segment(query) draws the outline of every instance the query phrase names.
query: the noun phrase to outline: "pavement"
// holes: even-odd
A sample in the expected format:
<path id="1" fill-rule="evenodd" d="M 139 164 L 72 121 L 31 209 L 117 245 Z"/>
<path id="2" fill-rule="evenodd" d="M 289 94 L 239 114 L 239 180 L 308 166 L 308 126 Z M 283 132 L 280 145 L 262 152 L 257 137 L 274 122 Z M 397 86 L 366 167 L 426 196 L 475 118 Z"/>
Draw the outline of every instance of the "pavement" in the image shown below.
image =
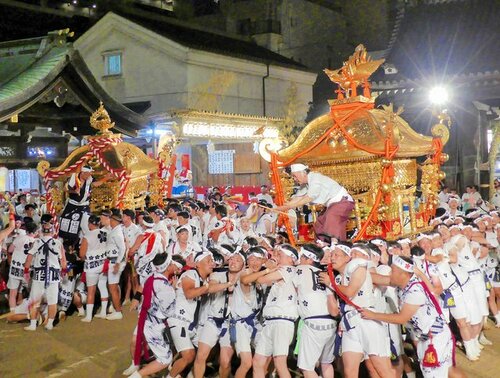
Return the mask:
<path id="1" fill-rule="evenodd" d="M 457 349 L 457 365 L 463 370 L 467 377 L 474 378 L 492 378 L 500 376 L 500 328 L 496 328 L 493 322 L 488 320 L 489 328 L 484 331 L 487 338 L 494 343 L 492 346 L 485 346 L 481 353 L 480 360 L 472 362 L 466 359 L 465 354 Z"/>
<path id="2" fill-rule="evenodd" d="M 137 321 L 137 313 L 130 313 L 127 307 L 124 312 L 124 320 L 110 321 L 103 319 L 95 319 L 90 323 L 84 323 L 74 314 L 61 323 L 55 326 L 53 330 L 47 332 L 44 327 L 38 327 L 35 332 L 24 331 L 23 327 L 28 323 L 12 324 L 6 323 L 5 319 L 0 320 L 0 377 L 4 378 L 29 377 L 46 377 L 50 378 L 63 377 L 88 378 L 113 377 L 123 377 L 121 373 L 129 366 L 131 361 L 129 347 L 131 336 Z"/>
<path id="3" fill-rule="evenodd" d="M 109 321 L 101 319 L 94 319 L 91 324 L 81 322 L 79 317 L 74 314 L 58 325 L 51 331 L 46 331 L 43 327 L 39 327 L 35 332 L 28 332 L 22 329 L 28 323 L 14 324 L 7 324 L 5 319 L 0 320 L 0 378 L 35 377 L 54 378 L 58 377 L 89 378 L 123 377 L 120 373 L 130 365 L 129 343 L 132 333 L 137 321 L 137 315 L 124 308 L 124 319 L 120 321 Z M 495 328 L 491 322 L 491 328 L 485 331 L 487 338 L 492 341 L 495 345 L 485 347 L 478 362 L 469 362 L 461 351 L 457 351 L 457 364 L 465 373 L 467 377 L 476 378 L 491 378 L 499 376 L 500 366 L 500 328 Z"/>

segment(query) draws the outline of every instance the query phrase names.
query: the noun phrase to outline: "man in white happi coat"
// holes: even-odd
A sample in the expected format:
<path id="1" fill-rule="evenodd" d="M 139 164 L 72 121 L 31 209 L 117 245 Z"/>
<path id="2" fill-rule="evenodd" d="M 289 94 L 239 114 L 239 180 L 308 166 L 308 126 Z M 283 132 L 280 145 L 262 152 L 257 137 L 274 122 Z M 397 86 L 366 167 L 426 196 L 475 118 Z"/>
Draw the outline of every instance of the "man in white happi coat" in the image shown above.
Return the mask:
<path id="1" fill-rule="evenodd" d="M 256 344 L 262 327 L 259 316 L 261 314 L 263 302 L 263 290 L 260 284 L 256 284 L 257 279 L 278 269 L 273 263 L 263 269 L 266 262 L 266 250 L 260 247 L 254 246 L 247 250 L 247 268 L 242 271 L 234 289 L 233 296 L 233 305 L 231 308 L 231 315 L 232 315 L 230 332 L 234 333 L 236 352 L 240 360 L 240 365 L 235 373 L 235 378 L 245 378 L 248 372 L 252 367 L 252 351 L 251 347 Z"/>
<path id="2" fill-rule="evenodd" d="M 391 314 L 373 312 L 365 308 L 361 310 L 363 319 L 398 324 L 404 324 L 411 332 L 417 343 L 417 354 L 423 376 L 427 378 L 447 377 L 453 362 L 453 338 L 436 300 L 430 290 L 414 273 L 414 267 L 412 261 L 407 257 L 394 256 L 392 263 L 391 276 L 386 278 L 386 284 L 397 286 L 400 290 L 401 309 L 399 313 Z M 433 355 L 429 350 L 430 343 L 434 346 L 438 356 Z M 437 357 L 437 361 L 433 360 Z"/>
<path id="3" fill-rule="evenodd" d="M 41 229 L 42 235 L 34 241 L 33 245 L 28 254 L 24 267 L 25 274 L 27 275 L 31 266 L 33 269 L 33 278 L 30 295 L 30 301 L 34 304 L 30 311 L 30 326 L 23 328 L 28 331 L 32 331 L 36 330 L 37 320 L 40 304 L 43 298 L 46 300 L 48 307 L 48 321 L 45 327 L 48 331 L 53 328 L 53 323 L 57 310 L 58 295 L 61 270 L 66 270 L 66 259 L 63 245 L 59 239 L 55 239 L 53 233 L 54 232 L 53 225 L 49 222 L 44 222 Z"/>
<path id="4" fill-rule="evenodd" d="M 171 342 L 167 328 L 167 318 L 173 311 L 175 304 L 175 290 L 169 282 L 169 278 L 177 274 L 181 271 L 182 267 L 181 259 L 172 259 L 172 256 L 166 253 L 161 253 L 156 255 L 153 260 L 153 264 L 155 272 L 146 280 L 143 290 L 143 300 L 139 316 L 134 357 L 134 365 L 138 369 L 129 376 L 132 378 L 140 378 L 145 376 L 149 376 L 166 368 L 172 360 Z M 155 359 L 139 369 L 140 362 L 143 355 L 147 358 L 149 354 L 148 347 L 153 354 Z"/>
<path id="5" fill-rule="evenodd" d="M 175 361 L 167 378 L 175 377 L 179 374 L 190 364 L 195 360 L 195 346 L 197 343 L 197 330 L 201 307 L 203 298 L 209 293 L 209 284 L 207 280 L 214 268 L 214 263 L 211 252 L 199 252 L 195 257 L 195 264 L 196 268 L 185 271 L 179 278 L 176 285 L 176 302 L 173 315 L 168 319 L 171 335 L 177 352 L 182 356 Z"/>
<path id="6" fill-rule="evenodd" d="M 358 377 L 360 361 L 368 357 L 374 369 L 379 376 L 386 377 L 393 377 L 394 373 L 391 368 L 390 358 L 390 342 L 387 329 L 381 322 L 363 319 L 362 320 L 360 310 L 365 309 L 373 309 L 375 304 L 372 279 L 368 269 L 368 264 L 370 257 L 369 249 L 362 245 L 355 245 L 352 249 L 348 243 L 340 243 L 335 246 L 332 256 L 332 267 L 341 274 L 338 289 L 349 302 L 341 309 L 342 316 L 340 328 L 342 332 L 342 359 L 344 366 L 344 377 L 349 378 Z"/>
<path id="7" fill-rule="evenodd" d="M 220 378 L 228 378 L 231 372 L 231 359 L 233 355 L 233 348 L 231 344 L 229 327 L 230 325 L 230 312 L 233 305 L 232 300 L 232 294 L 234 290 L 234 286 L 243 267 L 246 260 L 244 255 L 238 251 L 229 258 L 227 267 L 215 269 L 210 276 L 209 285 L 210 300 L 207 304 L 207 319 L 199 333 L 198 349 L 195 360 L 193 373 L 195 378 L 201 378 L 204 376 L 207 359 L 211 350 L 218 342 L 220 346 L 219 375 Z"/>
<path id="8" fill-rule="evenodd" d="M 113 209 L 110 219 L 110 225 L 111 229 L 108 234 L 106 249 L 107 249 L 107 257 L 109 261 L 108 278 L 109 291 L 110 291 L 112 302 L 115 311 L 106 317 L 107 320 L 118 320 L 123 319 L 119 285 L 121 274 L 125 268 L 126 262 L 126 249 L 125 240 L 122 227 L 121 228 L 122 216 L 120 209 Z"/>
<path id="9" fill-rule="evenodd" d="M 202 251 L 202 249 L 200 245 L 189 240 L 189 235 L 190 225 L 184 225 L 182 226 L 178 226 L 175 231 L 177 235 L 176 240 L 170 244 L 167 250 L 170 254 L 174 255 L 178 255 L 185 259 L 187 266 L 191 267 L 195 267 L 194 258 L 196 254 Z"/>
<path id="10" fill-rule="evenodd" d="M 260 338 L 257 344 L 253 361 L 253 372 L 255 378 L 261 378 L 265 377 L 267 367 L 271 359 L 273 359 L 276 370 L 280 378 L 287 377 L 291 377 L 287 364 L 287 359 L 289 348 L 294 336 L 294 325 L 295 321 L 298 317 L 297 300 L 297 296 L 293 281 L 295 270 L 294 266 L 299 257 L 295 248 L 290 245 L 286 244 L 278 247 L 278 259 L 279 269 L 263 276 L 257 279 L 258 284 L 271 286 L 263 311 L 264 323 Z"/>
<path id="11" fill-rule="evenodd" d="M 304 244 L 299 251 L 300 260 L 295 272 L 293 283 L 297 290 L 297 298 L 299 314 L 304 324 L 301 330 L 297 364 L 302 371 L 305 378 L 317 378 L 315 367 L 319 360 L 323 378 L 333 378 L 334 374 L 333 366 L 334 354 L 335 332 L 337 324 L 333 317 L 338 315 L 339 311 L 336 299 L 331 290 L 327 289 L 325 285 L 320 282 L 320 274 L 321 270 L 320 263 L 324 255 L 322 248 L 314 244 Z"/>
<path id="12" fill-rule="evenodd" d="M 82 322 L 91 322 L 93 314 L 96 286 L 98 286 L 101 297 L 101 311 L 95 316 L 104 319 L 106 316 L 108 297 L 107 282 L 107 276 L 103 271 L 107 257 L 106 243 L 107 243 L 108 234 L 106 230 L 100 227 L 100 218 L 95 215 L 91 215 L 88 220 L 88 224 L 89 230 L 82 239 L 79 254 L 81 260 L 84 260 L 84 271 L 86 276 L 87 292 L 86 316 L 82 320 Z"/>
<path id="13" fill-rule="evenodd" d="M 9 253 L 12 253 L 11 262 L 9 270 L 9 276 L 7 284 L 7 288 L 9 289 L 9 303 L 10 311 L 13 312 L 16 306 L 18 292 L 19 288 L 23 285 L 27 286 L 28 284 L 24 278 L 24 267 L 28 254 L 32 247 L 36 238 L 38 229 L 37 225 L 32 222 L 25 225 L 26 234 L 17 236 L 9 247 Z"/>

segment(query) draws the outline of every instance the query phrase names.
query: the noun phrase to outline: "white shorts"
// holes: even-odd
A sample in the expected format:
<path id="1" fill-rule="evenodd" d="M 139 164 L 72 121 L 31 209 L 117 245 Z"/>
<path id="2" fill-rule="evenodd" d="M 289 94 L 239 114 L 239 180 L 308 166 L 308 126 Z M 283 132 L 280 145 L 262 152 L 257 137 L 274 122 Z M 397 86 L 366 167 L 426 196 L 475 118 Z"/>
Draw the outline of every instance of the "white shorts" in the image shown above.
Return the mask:
<path id="1" fill-rule="evenodd" d="M 42 299 L 45 298 L 48 305 L 56 305 L 58 302 L 59 282 L 50 282 L 47 288 L 45 288 L 45 282 L 36 281 L 32 282 L 30 297 L 30 302 L 34 303 L 35 307 L 39 307 Z"/>
<path id="2" fill-rule="evenodd" d="M 255 320 L 255 328 L 257 329 L 255 339 L 252 340 L 252 335 L 253 331 L 252 327 L 248 325 L 242 321 L 237 321 L 235 325 L 236 339 L 235 348 L 237 355 L 243 352 L 251 353 L 252 349 L 251 348 L 257 344 L 260 337 L 262 331 L 262 327 L 259 322 Z"/>
<path id="3" fill-rule="evenodd" d="M 86 273 L 86 283 L 87 287 L 92 286 L 96 286 L 98 282 L 103 280 L 105 276 L 104 273 Z"/>
<path id="4" fill-rule="evenodd" d="M 487 309 L 487 301 L 484 295 L 484 281 L 482 275 L 476 275 L 474 276 L 470 276 L 470 279 L 462 286 L 464 297 L 465 303 L 467 307 L 468 315 L 469 320 L 471 325 L 479 324 L 483 322 L 483 317 L 489 313 L 484 311 Z"/>
<path id="5" fill-rule="evenodd" d="M 114 284 L 119 284 L 121 275 L 125 267 L 125 263 L 120 263 L 120 267 L 119 271 L 115 274 L 114 272 L 113 274 L 114 265 L 116 264 L 111 264 L 110 262 L 110 264 L 107 277 L 108 277 L 108 283 L 109 285 Z"/>
<path id="6" fill-rule="evenodd" d="M 334 350 L 336 326 L 326 330 L 319 330 L 315 326 L 321 326 L 321 321 L 315 321 L 305 320 L 301 331 L 298 355 L 297 365 L 300 369 L 308 371 L 315 371 L 315 366 L 318 361 L 323 364 L 331 364 L 334 359 Z"/>
<path id="7" fill-rule="evenodd" d="M 181 352 L 185 350 L 195 349 L 195 347 L 198 344 L 196 328 L 191 331 L 189 329 L 189 323 L 175 318 L 168 318 L 168 324 L 173 341 L 177 352 Z"/>
<path id="8" fill-rule="evenodd" d="M 453 360 L 452 356 L 453 352 L 453 341 L 449 329 L 446 325 L 439 335 L 433 335 L 432 342 L 436 350 L 439 364 L 439 366 L 435 368 L 425 367 L 422 366 L 422 361 L 430 341 L 430 340 L 417 342 L 417 354 L 421 369 L 424 378 L 435 378 L 448 377 L 448 369 L 452 366 Z"/>
<path id="9" fill-rule="evenodd" d="M 214 321 L 210 317 L 205 322 L 202 328 L 199 329 L 199 341 L 205 344 L 210 346 L 212 349 L 219 341 L 220 347 L 231 347 L 230 335 L 229 328 L 229 320 L 227 320 L 223 323 L 222 328 L 218 328 Z"/>
<path id="10" fill-rule="evenodd" d="M 387 327 L 383 324 L 381 322 L 359 318 L 354 327 L 347 331 L 344 329 L 342 336 L 342 353 L 349 352 L 362 353 L 369 356 L 373 355 L 381 357 L 391 357 L 390 346 L 390 341 Z"/>
<path id="11" fill-rule="evenodd" d="M 461 319 L 465 318 L 468 322 L 468 313 L 464 295 L 463 291 L 456 282 L 450 289 L 452 295 L 454 299 L 455 307 L 449 308 L 449 312 L 454 319 Z"/>
<path id="12" fill-rule="evenodd" d="M 18 278 L 13 276 L 9 276 L 7 284 L 7 288 L 10 290 L 19 290 L 24 281 L 25 282 L 23 278 Z"/>
<path id="13" fill-rule="evenodd" d="M 260 338 L 257 343 L 255 353 L 266 357 L 271 356 L 275 357 L 278 356 L 288 356 L 289 352 L 289 347 L 293 340 L 294 332 L 294 322 L 286 320 L 266 320 L 263 327 Z"/>

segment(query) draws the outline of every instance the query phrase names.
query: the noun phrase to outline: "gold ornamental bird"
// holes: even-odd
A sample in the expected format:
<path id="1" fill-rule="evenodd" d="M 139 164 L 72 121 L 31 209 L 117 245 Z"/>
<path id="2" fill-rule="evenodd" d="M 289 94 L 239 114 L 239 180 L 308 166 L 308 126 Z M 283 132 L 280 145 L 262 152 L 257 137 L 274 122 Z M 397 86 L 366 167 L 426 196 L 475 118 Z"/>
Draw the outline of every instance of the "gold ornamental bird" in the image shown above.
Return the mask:
<path id="1" fill-rule="evenodd" d="M 332 82 L 338 83 L 340 87 L 348 93 L 348 90 L 354 86 L 356 87 L 369 78 L 386 59 L 371 61 L 364 46 L 361 44 L 356 47 L 354 54 L 342 65 L 344 66 L 339 69 L 333 70 L 325 69 L 324 71 Z"/>

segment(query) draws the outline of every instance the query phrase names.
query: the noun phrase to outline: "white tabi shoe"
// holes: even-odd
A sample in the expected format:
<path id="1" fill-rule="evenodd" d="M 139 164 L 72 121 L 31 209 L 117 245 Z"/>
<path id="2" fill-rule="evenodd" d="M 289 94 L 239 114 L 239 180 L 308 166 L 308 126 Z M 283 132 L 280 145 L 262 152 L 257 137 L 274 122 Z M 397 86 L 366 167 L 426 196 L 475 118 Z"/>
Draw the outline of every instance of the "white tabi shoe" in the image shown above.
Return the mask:
<path id="1" fill-rule="evenodd" d="M 487 346 L 493 345 L 493 342 L 492 342 L 485 337 L 484 332 L 481 332 L 480 335 L 479 339 L 479 343 L 482 345 Z"/>
<path id="2" fill-rule="evenodd" d="M 108 320 L 119 320 L 123 319 L 123 315 L 122 312 L 114 312 L 110 314 L 105 318 Z"/>
<path id="3" fill-rule="evenodd" d="M 132 362 L 130 366 L 125 370 L 123 371 L 122 375 L 127 376 L 129 376 L 139 370 L 139 366 L 136 365 Z"/>

